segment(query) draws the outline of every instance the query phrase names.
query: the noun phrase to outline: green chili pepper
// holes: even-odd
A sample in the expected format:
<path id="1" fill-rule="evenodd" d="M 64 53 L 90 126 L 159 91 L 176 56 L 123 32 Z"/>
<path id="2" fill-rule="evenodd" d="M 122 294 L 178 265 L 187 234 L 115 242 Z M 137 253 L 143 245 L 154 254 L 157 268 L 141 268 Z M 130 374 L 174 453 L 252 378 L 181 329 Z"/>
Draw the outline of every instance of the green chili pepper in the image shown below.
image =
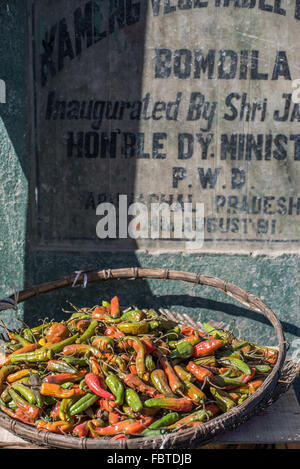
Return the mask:
<path id="1" fill-rule="evenodd" d="M 251 375 L 251 371 L 248 365 L 243 361 L 239 359 L 232 357 L 220 357 L 222 358 L 218 359 L 220 362 L 226 365 L 232 366 L 243 372 L 244 374 Z"/>
<path id="2" fill-rule="evenodd" d="M 238 400 L 238 404 L 242 404 L 240 403 L 244 402 L 245 399 L 247 399 L 248 395 L 249 394 L 243 393 Z"/>
<path id="3" fill-rule="evenodd" d="M 155 430 L 147 429 L 141 433 L 141 435 L 146 437 L 151 438 L 164 435 L 168 433 L 169 432 L 165 429 L 159 429 Z"/>
<path id="4" fill-rule="evenodd" d="M 140 322 L 142 319 L 143 313 L 139 310 L 131 310 L 122 314 L 122 315 L 120 318 L 122 322 L 126 321 L 127 322 Z"/>
<path id="5" fill-rule="evenodd" d="M 89 362 L 88 359 L 75 357 L 63 357 L 62 360 L 70 365 L 81 367 L 89 366 Z"/>
<path id="6" fill-rule="evenodd" d="M 155 363 L 151 354 L 148 354 L 145 359 L 145 365 L 147 370 L 151 372 L 156 368 L 156 367 Z"/>
<path id="7" fill-rule="evenodd" d="M 216 357 L 213 355 L 209 355 L 208 357 L 204 357 L 194 358 L 193 362 L 197 364 L 195 365 L 210 366 L 216 366 L 217 362 L 216 361 Z"/>
<path id="8" fill-rule="evenodd" d="M 45 346 L 41 349 L 40 350 L 44 349 L 49 350 L 55 353 L 57 353 L 61 352 L 64 348 L 66 346 L 73 344 L 76 340 L 79 334 L 78 333 L 60 342 L 49 346 Z"/>
<path id="9" fill-rule="evenodd" d="M 25 347 L 25 346 L 30 345 L 33 343 L 29 341 L 25 338 L 18 334 L 13 333 L 12 335 L 14 340 L 17 340 L 21 345 Z"/>
<path id="10" fill-rule="evenodd" d="M 250 344 L 249 343 L 248 341 L 240 341 L 238 342 L 237 342 L 231 345 L 233 349 L 234 350 L 238 350 Z"/>
<path id="11" fill-rule="evenodd" d="M 219 338 L 225 340 L 227 340 L 230 335 L 230 333 L 226 331 L 219 329 L 215 329 L 215 327 L 207 323 L 203 323 L 203 326 L 206 331 L 214 338 Z"/>
<path id="12" fill-rule="evenodd" d="M 102 306 L 108 308 L 110 307 L 110 303 L 104 300 L 102 302 Z"/>
<path id="13" fill-rule="evenodd" d="M 32 390 L 28 387 L 21 383 L 17 382 L 11 385 L 11 387 L 24 397 L 28 403 L 29 402 L 30 404 L 34 404 L 36 403 L 36 399 Z"/>
<path id="14" fill-rule="evenodd" d="M 258 374 L 263 373 L 269 373 L 271 371 L 271 367 L 268 365 L 250 365 L 253 366 Z"/>
<path id="15" fill-rule="evenodd" d="M 222 412 L 226 412 L 228 411 L 232 408 L 236 406 L 235 402 L 227 396 L 229 395 L 223 391 L 219 391 L 214 388 L 215 387 L 210 387 L 210 391 L 212 395 L 216 401 L 218 406 L 222 411 Z"/>
<path id="16" fill-rule="evenodd" d="M 30 343 L 34 343 L 35 339 L 35 337 L 31 330 L 32 329 L 24 329 L 23 331 L 23 335 L 26 340 Z"/>
<path id="17" fill-rule="evenodd" d="M 149 323 L 149 322 L 142 321 L 138 323 L 125 322 L 121 323 L 118 324 L 118 329 L 122 332 L 129 335 L 137 335 L 144 334 L 148 333 L 150 328 Z"/>
<path id="18" fill-rule="evenodd" d="M 179 365 L 175 365 L 174 368 L 175 372 L 184 383 L 189 382 L 194 382 L 196 378 L 190 373 L 185 369 Z"/>
<path id="19" fill-rule="evenodd" d="M 127 388 L 125 391 L 125 398 L 126 402 L 134 412 L 139 412 L 142 410 L 143 406 L 138 394 L 132 389 Z"/>
<path id="20" fill-rule="evenodd" d="M 242 359 L 242 355 L 240 351 L 238 350 L 233 350 L 231 347 L 230 349 L 224 350 L 223 350 L 220 352 L 217 351 L 215 354 L 216 355 L 216 359 L 228 357 L 231 358 L 235 358 L 240 360 Z"/>
<path id="21" fill-rule="evenodd" d="M 36 351 L 27 353 L 12 355 L 11 358 L 11 363 L 26 362 L 41 362 L 45 361 L 45 362 L 52 358 L 53 354 L 53 353 L 52 349 L 49 349 L 41 348 L 37 350 Z"/>
<path id="22" fill-rule="evenodd" d="M 93 334 L 99 323 L 97 320 L 92 320 L 88 327 L 85 331 L 75 342 L 79 344 L 82 343 L 89 339 Z"/>
<path id="23" fill-rule="evenodd" d="M 6 387 L 2 393 L 1 392 L 1 396 L 0 400 L 5 404 L 11 401 L 11 397 L 8 391 L 9 387 Z"/>
<path id="24" fill-rule="evenodd" d="M 6 405 L 9 409 L 14 410 L 16 410 L 18 407 L 12 399 L 11 401 L 9 401 Z"/>
<path id="25" fill-rule="evenodd" d="M 180 419 L 180 415 L 176 412 L 172 412 L 165 415 L 161 418 L 152 423 L 148 428 L 150 430 L 159 429 L 163 427 L 168 427 L 168 426 L 173 424 L 178 420 Z M 142 435 L 146 434 L 146 430 L 142 432 Z"/>
<path id="26" fill-rule="evenodd" d="M 91 393 L 87 393 L 87 394 L 74 403 L 69 409 L 69 415 L 72 416 L 82 412 L 86 410 L 92 405 L 100 398 L 96 395 Z"/>
<path id="27" fill-rule="evenodd" d="M 174 327 L 176 328 L 170 329 L 168 330 L 165 335 L 166 335 L 166 338 L 170 344 L 170 341 L 174 341 L 178 340 L 178 337 L 181 331 L 179 326 Z"/>
<path id="28" fill-rule="evenodd" d="M 215 375 L 212 382 L 217 386 L 222 387 L 229 386 L 239 386 L 241 385 L 241 381 L 237 378 L 231 378 L 224 375 Z"/>
<path id="29" fill-rule="evenodd" d="M 183 418 L 179 420 L 177 419 L 176 423 L 172 425 L 169 426 L 170 429 L 176 429 L 190 423 L 197 422 L 201 422 L 205 420 L 205 418 L 212 416 L 212 414 L 210 411 L 206 411 L 202 409 L 194 412 Z"/>
<path id="30" fill-rule="evenodd" d="M 47 367 L 48 370 L 60 373 L 66 373 L 77 374 L 78 372 L 78 370 L 76 368 L 69 364 L 64 361 L 56 360 L 52 360 L 48 362 Z"/>
<path id="31" fill-rule="evenodd" d="M 177 358 L 187 359 L 191 357 L 193 354 L 193 345 L 188 342 L 180 342 L 177 346 L 175 350 L 172 352 L 171 357 L 172 359 Z"/>
<path id="32" fill-rule="evenodd" d="M 12 386 L 9 389 L 9 393 L 12 398 L 12 399 L 16 405 L 22 409 L 27 415 L 33 418 L 37 417 L 39 413 L 39 408 L 31 404 L 17 393 Z"/>
<path id="33" fill-rule="evenodd" d="M 195 336 L 190 337 L 186 337 L 183 339 L 175 341 L 169 341 L 169 344 L 170 348 L 175 349 L 182 343 L 186 343 L 187 342 L 191 344 L 191 345 L 195 345 L 199 343 L 201 339 L 200 338 L 198 334 L 193 335 Z"/>
<path id="34" fill-rule="evenodd" d="M 69 381 L 69 382 L 62 383 L 60 386 L 64 389 L 71 389 L 73 387 L 74 383 Z"/>
<path id="35" fill-rule="evenodd" d="M 152 331 L 153 331 L 159 327 L 160 325 L 159 321 L 151 320 L 153 321 L 149 321 L 148 325 L 149 324 L 150 333 Z"/>
<path id="36" fill-rule="evenodd" d="M 157 391 L 167 397 L 171 397 L 174 398 L 176 397 L 169 386 L 167 377 L 163 369 L 155 369 L 151 374 L 151 380 Z"/>
<path id="37" fill-rule="evenodd" d="M 108 387 L 112 393 L 115 397 L 115 400 L 116 404 L 121 405 L 124 403 L 125 394 L 125 390 L 123 385 L 122 383 L 117 376 L 113 373 L 109 372 L 105 380 L 105 382 Z"/>

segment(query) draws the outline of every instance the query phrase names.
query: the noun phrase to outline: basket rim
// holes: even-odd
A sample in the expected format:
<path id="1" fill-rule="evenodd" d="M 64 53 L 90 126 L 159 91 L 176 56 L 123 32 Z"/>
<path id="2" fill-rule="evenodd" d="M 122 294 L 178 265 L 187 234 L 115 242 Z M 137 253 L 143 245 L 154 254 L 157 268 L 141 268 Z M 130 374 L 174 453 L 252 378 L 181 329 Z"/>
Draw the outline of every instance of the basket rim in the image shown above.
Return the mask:
<path id="1" fill-rule="evenodd" d="M 205 423 L 196 427 L 184 430 L 177 434 L 170 434 L 153 438 L 139 438 L 118 441 L 102 439 L 79 438 L 51 433 L 38 430 L 33 426 L 28 425 L 13 419 L 0 411 L 0 424 L 9 431 L 23 438 L 43 445 L 64 448 L 105 449 L 153 449 L 186 447 L 185 442 L 189 441 L 189 448 L 195 447 L 205 441 L 210 440 L 220 433 L 240 424 L 265 400 L 269 397 L 276 385 L 285 360 L 286 352 L 286 343 L 281 323 L 273 311 L 258 297 L 234 284 L 210 275 L 165 269 L 133 267 L 127 268 L 102 270 L 92 269 L 77 272 L 73 275 L 37 285 L 19 292 L 16 299 L 14 294 L 0 302 L 0 311 L 11 309 L 15 305 L 39 295 L 70 286 L 111 280 L 130 279 L 134 280 L 147 278 L 169 280 L 177 280 L 211 287 L 221 291 L 246 306 L 266 317 L 274 328 L 278 341 L 278 359 L 271 373 L 253 395 L 249 397 L 241 404 Z"/>

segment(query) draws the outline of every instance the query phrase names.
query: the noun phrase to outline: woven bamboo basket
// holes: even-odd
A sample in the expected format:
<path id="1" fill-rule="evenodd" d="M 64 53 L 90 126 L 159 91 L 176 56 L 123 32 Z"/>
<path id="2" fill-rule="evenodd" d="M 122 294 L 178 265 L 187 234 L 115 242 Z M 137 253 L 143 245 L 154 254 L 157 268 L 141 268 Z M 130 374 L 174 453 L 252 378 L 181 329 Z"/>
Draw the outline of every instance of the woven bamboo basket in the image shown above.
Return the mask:
<path id="1" fill-rule="evenodd" d="M 299 372 L 299 364 L 290 359 L 286 361 L 286 342 L 280 322 L 274 313 L 256 296 L 231 283 L 208 275 L 162 269 L 140 268 L 136 267 L 110 270 L 98 270 L 81 271 L 73 275 L 54 281 L 41 284 L 19 292 L 17 300 L 13 295 L 0 301 L 0 311 L 12 308 L 12 306 L 39 295 L 71 286 L 95 282 L 124 279 L 133 280 L 149 278 L 167 280 L 169 279 L 213 287 L 267 318 L 272 325 L 278 341 L 278 360 L 270 374 L 256 392 L 241 404 L 227 412 L 201 425 L 180 432 L 152 438 L 138 438 L 115 441 L 104 439 L 79 438 L 40 431 L 33 427 L 17 421 L 0 412 L 0 426 L 25 440 L 40 446 L 45 446 L 54 448 L 85 449 L 110 449 L 114 450 L 123 449 L 188 449 L 197 448 L 211 441 L 217 436 L 240 425 L 275 401 L 283 393 L 287 390 Z M 201 323 L 196 323 L 186 315 L 161 311 L 165 315 L 181 324 L 201 327 Z"/>

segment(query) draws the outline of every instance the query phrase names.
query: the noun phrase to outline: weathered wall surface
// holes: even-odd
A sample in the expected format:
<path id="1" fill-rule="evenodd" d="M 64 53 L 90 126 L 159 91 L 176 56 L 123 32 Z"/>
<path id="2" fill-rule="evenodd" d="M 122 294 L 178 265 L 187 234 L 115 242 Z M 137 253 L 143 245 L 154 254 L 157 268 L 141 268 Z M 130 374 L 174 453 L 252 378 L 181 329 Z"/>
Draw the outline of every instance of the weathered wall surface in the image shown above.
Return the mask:
<path id="1" fill-rule="evenodd" d="M 259 296 L 278 314 L 291 347 L 289 353 L 295 355 L 299 352 L 300 332 L 299 305 L 299 255 L 285 252 L 284 248 L 275 255 L 261 255 L 198 253 L 172 253 L 108 252 L 81 250 L 79 246 L 69 246 L 67 251 L 61 242 L 58 249 L 48 249 L 47 243 L 42 246 L 32 241 L 32 213 L 28 222 L 29 200 L 28 192 L 32 152 L 31 125 L 28 110 L 33 104 L 26 86 L 29 61 L 27 49 L 28 44 L 25 1 L 1 2 L 0 11 L 0 79 L 5 80 L 7 88 L 7 103 L 0 105 L 0 256 L 1 263 L 0 280 L 0 298 L 12 293 L 14 284 L 19 288 L 54 279 L 80 269 L 93 267 L 110 268 L 129 266 L 145 266 L 162 267 L 211 274 L 237 284 Z M 171 282 L 141 281 L 123 283 L 105 284 L 100 287 L 88 287 L 86 291 L 79 289 L 58 292 L 48 297 L 38 298 L 20 307 L 17 313 L 12 311 L 1 313 L 1 317 L 11 326 L 16 326 L 16 317 L 31 323 L 43 315 L 60 317 L 62 307 L 66 307 L 65 299 L 69 299 L 75 304 L 91 304 L 104 297 L 108 298 L 117 292 L 123 302 L 147 305 L 171 307 L 206 319 L 210 316 L 229 322 L 239 331 L 267 343 L 272 343 L 272 332 L 270 327 L 249 311 L 214 291 Z M 30 198 L 36 193 L 31 189 Z"/>

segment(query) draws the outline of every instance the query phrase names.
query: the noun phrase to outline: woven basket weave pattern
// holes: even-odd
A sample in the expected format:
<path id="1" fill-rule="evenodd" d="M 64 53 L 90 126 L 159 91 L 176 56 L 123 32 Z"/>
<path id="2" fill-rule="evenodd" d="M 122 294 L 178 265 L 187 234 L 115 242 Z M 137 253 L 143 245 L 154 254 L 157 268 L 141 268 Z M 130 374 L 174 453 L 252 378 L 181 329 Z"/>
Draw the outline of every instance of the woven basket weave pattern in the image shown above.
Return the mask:
<path id="1" fill-rule="evenodd" d="M 299 365 L 291 360 L 285 361 L 286 351 L 286 343 L 280 322 L 272 311 L 256 296 L 229 282 L 207 275 L 163 269 L 148 269 L 135 267 L 131 268 L 98 271 L 93 270 L 78 272 L 74 275 L 33 287 L 20 292 L 17 299 L 18 303 L 42 294 L 58 289 L 86 283 L 106 281 L 113 279 L 142 279 L 149 278 L 166 280 L 170 279 L 208 286 L 219 290 L 251 309 L 261 314 L 269 320 L 273 326 L 278 340 L 278 360 L 270 374 L 256 392 L 240 405 L 202 425 L 163 437 L 149 438 L 140 438 L 116 441 L 101 439 L 77 438 L 40 431 L 35 428 L 14 420 L 0 412 L 0 425 L 11 432 L 32 443 L 44 446 L 60 448 L 95 449 L 119 449 L 126 448 L 133 449 L 194 448 L 210 442 L 214 437 L 239 425 L 275 401 L 281 394 L 285 392 L 299 373 Z M 164 311 L 160 312 L 180 323 L 198 327 L 202 327 L 186 315 Z M 11 308 L 15 298 L 12 296 L 0 302 L 0 311 Z"/>

